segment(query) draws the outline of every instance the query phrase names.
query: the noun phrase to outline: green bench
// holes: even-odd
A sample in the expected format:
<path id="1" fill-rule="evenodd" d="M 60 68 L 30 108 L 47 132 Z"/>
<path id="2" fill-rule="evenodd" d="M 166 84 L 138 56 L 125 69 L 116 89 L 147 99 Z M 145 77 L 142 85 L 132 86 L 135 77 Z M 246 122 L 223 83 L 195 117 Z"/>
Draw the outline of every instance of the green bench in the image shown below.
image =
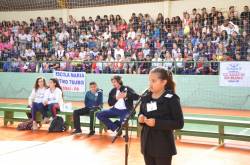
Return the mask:
<path id="1" fill-rule="evenodd" d="M 219 143 L 220 144 L 224 144 L 224 140 L 226 139 L 235 140 L 246 141 L 250 142 L 250 136 L 246 135 L 242 135 L 227 133 L 225 133 L 225 127 L 229 126 L 230 127 L 250 128 L 250 121 L 233 120 L 223 119 L 215 119 L 200 117 L 185 117 L 184 122 L 185 120 L 185 124 L 189 123 L 203 125 L 212 125 L 217 126 L 217 130 L 219 131 L 213 132 L 207 132 L 200 130 L 195 130 L 197 131 L 191 130 L 186 130 L 185 128 L 181 130 L 176 130 L 175 133 L 175 137 L 181 139 L 182 134 L 183 135 L 192 136 L 206 137 L 211 138 L 217 138 Z"/>
<path id="2" fill-rule="evenodd" d="M 219 143 L 219 144 L 223 144 L 225 139 L 237 140 L 244 141 L 250 141 L 250 136 L 246 135 L 241 135 L 229 133 L 225 133 L 225 127 L 233 127 L 246 128 L 250 128 L 250 121 L 233 120 L 225 119 L 219 119 L 200 117 L 193 117 L 185 116 L 185 124 L 196 124 L 200 126 L 203 125 L 212 125 L 217 127 L 217 131 L 211 132 L 213 131 L 192 130 L 184 128 L 181 130 L 176 130 L 175 132 L 175 136 L 176 140 L 177 138 L 181 139 L 182 136 L 193 136 L 213 138 L 217 138 Z M 0 107 L 0 111 L 4 111 L 4 126 L 6 126 L 10 122 L 12 125 L 14 121 L 25 121 L 28 119 L 26 118 L 15 118 L 14 115 L 15 112 L 21 112 L 25 113 L 30 112 L 30 108 L 23 107 L 1 106 Z M 134 116 L 129 122 L 129 130 L 137 132 L 137 136 L 140 136 L 140 132 L 141 128 L 139 124 L 136 116 Z M 64 115 L 65 117 L 65 123 L 68 129 L 69 127 L 73 128 L 73 113 L 71 112 L 58 112 L 59 115 Z M 99 132 L 102 133 L 106 128 L 102 123 L 98 123 L 98 124 L 94 122 L 96 128 L 99 128 Z M 89 127 L 89 122 L 83 121 L 82 120 L 81 125 L 81 126 L 85 127 Z M 42 119 L 40 113 L 37 113 L 37 119 L 40 120 Z M 116 120 L 118 118 L 112 118 L 112 120 Z M 131 121 L 136 122 L 132 124 L 131 125 Z"/>
<path id="3" fill-rule="evenodd" d="M 16 118 L 14 117 L 14 113 L 17 112 L 26 113 L 31 112 L 30 109 L 31 108 L 24 107 L 20 107 L 4 106 L 0 106 L 0 111 L 3 111 L 4 115 L 3 117 L 4 119 L 4 126 L 8 126 L 6 125 L 10 122 L 12 125 L 14 121 L 23 122 L 23 121 L 27 121 L 29 119 L 20 117 Z M 58 112 L 59 115 L 64 115 L 65 117 L 65 123 L 67 127 L 67 128 L 72 127 L 73 127 L 72 117 L 73 113 L 71 112 Z M 40 121 L 42 120 L 42 117 L 40 113 L 37 113 L 36 116 L 37 120 Z"/>
<path id="4" fill-rule="evenodd" d="M 4 121 L 4 126 L 7 126 L 8 123 L 13 124 L 14 121 L 21 122 L 26 121 L 29 119 L 27 118 L 20 117 L 16 118 L 14 117 L 14 113 L 18 112 L 25 113 L 30 112 L 30 108 L 25 107 L 9 106 L 0 106 L 0 111 L 3 111 L 4 113 L 4 117 L 3 115 Z M 59 115 L 64 115 L 65 117 L 65 123 L 68 130 L 71 126 L 71 130 L 73 127 L 73 112 L 63 112 L 59 111 L 58 114 Z M 100 121 L 97 125 L 96 121 L 94 121 L 95 125 L 95 128 L 99 128 L 99 133 L 102 133 L 106 128 L 103 123 L 100 123 Z M 132 120 L 136 120 L 136 125 L 129 125 L 129 130 L 136 131 L 137 131 L 137 135 L 139 135 L 137 127 L 137 118 L 133 116 Z M 41 121 L 42 119 L 41 113 L 39 111 L 36 115 L 36 117 L 37 121 Z M 87 122 L 82 122 L 81 120 L 81 126 L 84 127 L 89 127 L 91 123 Z M 86 114 L 85 116 L 87 116 Z"/>

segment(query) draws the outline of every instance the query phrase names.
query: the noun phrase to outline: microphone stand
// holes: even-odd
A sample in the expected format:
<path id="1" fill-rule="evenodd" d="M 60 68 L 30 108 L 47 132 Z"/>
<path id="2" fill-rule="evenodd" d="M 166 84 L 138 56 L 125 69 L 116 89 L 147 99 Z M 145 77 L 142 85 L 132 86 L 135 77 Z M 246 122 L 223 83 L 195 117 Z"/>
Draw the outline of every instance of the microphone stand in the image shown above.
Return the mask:
<path id="1" fill-rule="evenodd" d="M 139 96 L 139 98 L 135 104 L 134 108 L 127 114 L 122 123 L 121 126 L 117 132 L 115 137 L 113 138 L 112 143 L 114 143 L 117 138 L 118 138 L 120 133 L 122 132 L 123 128 L 125 128 L 125 137 L 124 135 L 125 141 L 125 165 L 128 165 L 128 138 L 129 140 L 128 133 L 128 122 L 130 118 L 136 114 L 136 109 L 137 107 L 140 103 L 143 96 L 147 93 L 148 89 L 147 90 L 143 92 L 143 94 Z"/>

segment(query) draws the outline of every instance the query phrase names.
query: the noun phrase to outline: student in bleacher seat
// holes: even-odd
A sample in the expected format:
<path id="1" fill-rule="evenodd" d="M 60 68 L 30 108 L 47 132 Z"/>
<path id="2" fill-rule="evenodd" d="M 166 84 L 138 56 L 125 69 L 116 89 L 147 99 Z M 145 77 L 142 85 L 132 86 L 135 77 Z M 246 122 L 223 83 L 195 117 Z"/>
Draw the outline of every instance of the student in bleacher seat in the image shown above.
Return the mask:
<path id="1" fill-rule="evenodd" d="M 38 77 L 40 78 L 37 78 L 33 89 L 28 99 L 28 103 L 30 108 L 31 108 L 31 112 L 32 118 L 33 123 L 32 130 L 37 130 L 38 128 L 36 118 L 36 112 L 40 111 L 44 117 L 45 111 L 45 107 L 43 103 L 45 92 L 47 88 L 45 79 L 42 77 Z"/>
<path id="2" fill-rule="evenodd" d="M 103 91 L 100 89 L 98 87 L 96 83 L 97 82 L 90 82 L 89 86 L 90 90 L 86 92 L 84 101 L 85 107 L 80 109 L 74 110 L 73 114 L 74 126 L 75 130 L 71 133 L 74 134 L 78 134 L 82 132 L 80 124 L 80 116 L 88 114 L 90 115 L 90 129 L 89 136 L 91 136 L 95 134 L 95 121 L 94 123 L 95 117 L 95 113 L 102 108 L 103 104 Z"/>
<path id="3" fill-rule="evenodd" d="M 58 112 L 63 105 L 63 92 L 61 87 L 57 79 L 55 78 L 51 78 L 49 81 L 49 88 L 46 90 L 44 100 L 43 102 L 44 106 L 47 106 L 47 110 L 51 112 L 53 118 L 56 118 L 57 110 Z M 45 113 L 44 121 L 42 122 L 47 123 L 49 123 L 49 120 L 48 115 L 49 114 Z"/>

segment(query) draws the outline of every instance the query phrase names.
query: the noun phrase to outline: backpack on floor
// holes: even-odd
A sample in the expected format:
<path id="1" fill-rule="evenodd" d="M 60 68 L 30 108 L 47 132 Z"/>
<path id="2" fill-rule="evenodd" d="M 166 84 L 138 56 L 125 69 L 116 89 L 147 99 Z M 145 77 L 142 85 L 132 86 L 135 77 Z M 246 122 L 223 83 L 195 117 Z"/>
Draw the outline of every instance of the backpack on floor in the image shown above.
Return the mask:
<path id="1" fill-rule="evenodd" d="M 57 116 L 57 117 L 53 119 L 51 123 L 49 128 L 49 132 L 62 132 L 66 130 L 66 128 L 63 118 L 59 116 Z"/>
<path id="2" fill-rule="evenodd" d="M 31 130 L 33 125 L 33 121 L 31 120 L 29 120 L 18 124 L 17 129 L 18 130 Z"/>

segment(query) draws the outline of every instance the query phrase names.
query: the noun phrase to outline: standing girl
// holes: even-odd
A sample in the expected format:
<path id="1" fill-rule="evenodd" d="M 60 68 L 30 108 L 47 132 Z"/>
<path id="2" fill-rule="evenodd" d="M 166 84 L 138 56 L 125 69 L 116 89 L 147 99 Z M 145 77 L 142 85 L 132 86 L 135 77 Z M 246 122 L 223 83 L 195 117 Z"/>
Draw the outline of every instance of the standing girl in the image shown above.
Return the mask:
<path id="1" fill-rule="evenodd" d="M 144 156 L 145 164 L 148 165 L 171 165 L 173 155 L 177 154 L 174 138 L 173 132 L 175 129 L 179 129 L 183 128 L 184 124 L 182 109 L 180 103 L 179 97 L 175 93 L 175 84 L 172 76 L 172 72 L 160 67 L 157 67 L 150 71 L 149 76 L 149 88 L 150 92 L 145 96 L 142 97 L 142 99 L 138 121 L 142 125 L 141 138 L 141 151 Z"/>

